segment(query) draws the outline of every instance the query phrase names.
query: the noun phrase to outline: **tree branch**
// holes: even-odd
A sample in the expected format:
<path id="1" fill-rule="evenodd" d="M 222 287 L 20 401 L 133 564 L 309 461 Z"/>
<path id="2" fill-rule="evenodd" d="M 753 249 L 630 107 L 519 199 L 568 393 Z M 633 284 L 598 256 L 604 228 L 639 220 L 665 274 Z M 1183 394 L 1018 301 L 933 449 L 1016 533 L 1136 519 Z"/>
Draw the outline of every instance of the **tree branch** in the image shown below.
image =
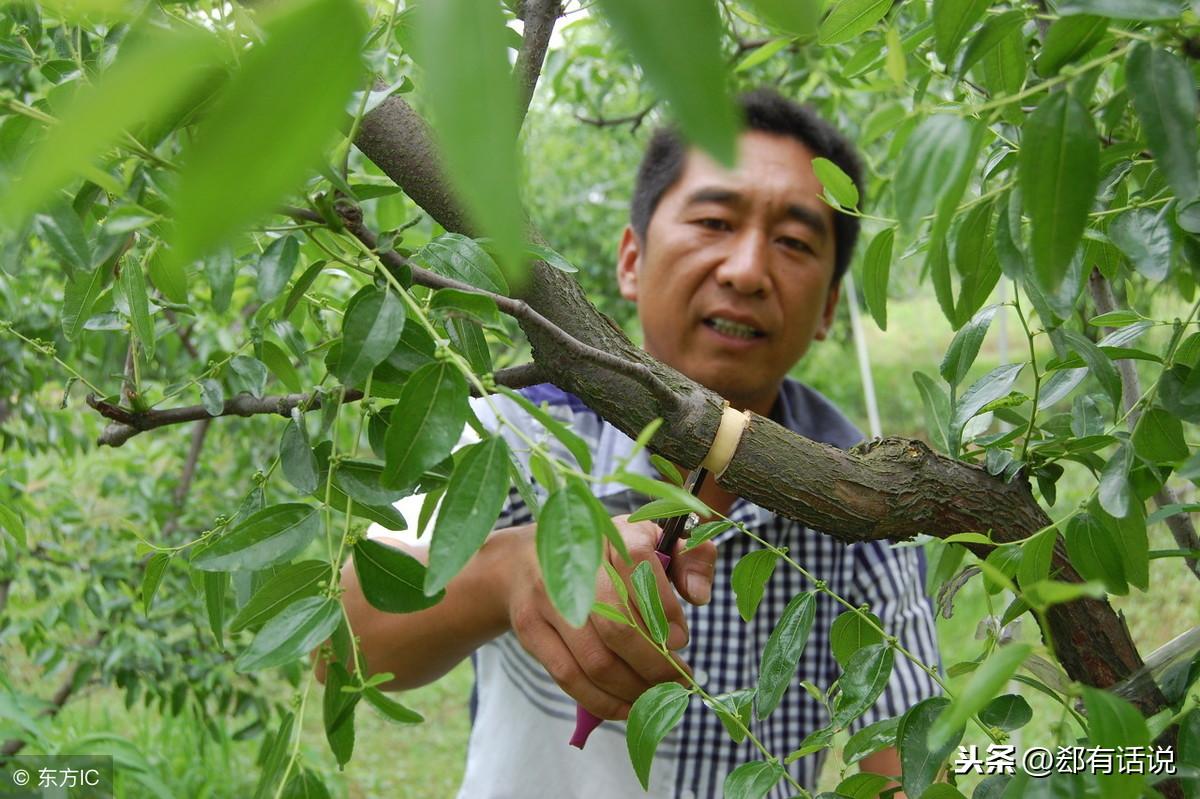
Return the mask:
<path id="1" fill-rule="evenodd" d="M 519 86 L 518 111 L 521 120 L 525 117 L 533 96 L 542 70 L 547 49 L 556 20 L 563 12 L 561 0 L 525 0 L 523 7 L 524 32 L 522 45 L 513 68 Z"/>
<path id="2" fill-rule="evenodd" d="M 629 115 L 611 118 L 601 117 L 587 117 L 576 113 L 575 118 L 582 123 L 603 128 L 631 124 L 630 133 L 636 132 L 649 114 L 656 106 L 658 102 L 652 102 L 640 111 Z"/>
<path id="3" fill-rule="evenodd" d="M 1129 430 L 1134 430 L 1142 411 L 1134 407 L 1141 396 L 1140 382 L 1133 360 L 1121 359 L 1114 362 L 1122 380 L 1122 405 L 1127 414 Z M 1177 513 L 1164 520 L 1179 548 L 1185 550 L 1200 550 L 1200 538 L 1189 513 Z M 1106 314 L 1116 309 L 1116 303 L 1110 283 L 1095 267 L 1089 276 L 1088 285 L 1097 314 Z M 1154 501 L 1159 508 L 1180 503 L 1180 498 L 1174 489 L 1165 483 L 1154 496 Z M 1200 580 L 1200 559 L 1192 557 L 1183 559 L 1196 578 Z"/>

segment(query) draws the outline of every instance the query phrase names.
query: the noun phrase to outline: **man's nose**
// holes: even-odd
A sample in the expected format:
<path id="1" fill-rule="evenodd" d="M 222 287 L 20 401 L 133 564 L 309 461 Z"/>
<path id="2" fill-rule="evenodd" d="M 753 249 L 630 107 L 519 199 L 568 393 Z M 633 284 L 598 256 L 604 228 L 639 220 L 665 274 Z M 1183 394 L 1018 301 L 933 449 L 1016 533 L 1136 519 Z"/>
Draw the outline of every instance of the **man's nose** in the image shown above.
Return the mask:
<path id="1" fill-rule="evenodd" d="M 770 286 L 768 267 L 767 236 L 759 230 L 743 229 L 736 234 L 730 242 L 730 248 L 717 268 L 716 277 L 721 286 L 728 286 L 741 294 L 765 296 Z"/>

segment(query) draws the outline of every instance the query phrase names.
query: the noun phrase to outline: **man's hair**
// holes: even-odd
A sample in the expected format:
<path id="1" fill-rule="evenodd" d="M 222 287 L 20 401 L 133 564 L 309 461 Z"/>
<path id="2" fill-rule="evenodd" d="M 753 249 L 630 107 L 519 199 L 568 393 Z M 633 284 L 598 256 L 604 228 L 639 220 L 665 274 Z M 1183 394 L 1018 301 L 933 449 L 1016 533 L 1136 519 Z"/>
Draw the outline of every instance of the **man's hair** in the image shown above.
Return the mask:
<path id="1" fill-rule="evenodd" d="M 740 95 L 737 99 L 746 129 L 790 137 L 804 144 L 814 156 L 829 159 L 852 179 L 861 197 L 865 196 L 860 158 L 852 143 L 812 109 L 790 100 L 771 89 L 761 88 Z M 653 133 L 638 170 L 631 206 L 631 226 L 644 243 L 650 220 L 662 197 L 681 175 L 689 147 L 676 128 L 662 128 Z M 848 267 L 860 229 L 859 218 L 833 210 L 835 244 L 834 283 L 840 280 Z"/>

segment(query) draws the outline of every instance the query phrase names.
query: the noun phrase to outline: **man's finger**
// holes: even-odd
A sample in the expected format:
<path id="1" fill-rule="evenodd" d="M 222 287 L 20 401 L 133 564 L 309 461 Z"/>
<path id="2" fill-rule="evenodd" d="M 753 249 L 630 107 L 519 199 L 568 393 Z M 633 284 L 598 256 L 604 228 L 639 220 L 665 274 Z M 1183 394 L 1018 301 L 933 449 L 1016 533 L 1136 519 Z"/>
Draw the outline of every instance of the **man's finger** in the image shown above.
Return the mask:
<path id="1" fill-rule="evenodd" d="M 547 622 L 527 625 L 519 639 L 526 651 L 543 665 L 547 672 L 564 691 L 589 712 L 602 719 L 619 720 L 627 718 L 631 703 L 604 690 L 591 681 L 557 631 Z"/>
<path id="2" fill-rule="evenodd" d="M 681 541 L 677 544 L 670 571 L 673 583 L 686 601 L 693 605 L 703 605 L 710 602 L 717 554 L 717 549 L 713 541 L 706 541 L 689 550 L 684 549 L 686 541 Z"/>

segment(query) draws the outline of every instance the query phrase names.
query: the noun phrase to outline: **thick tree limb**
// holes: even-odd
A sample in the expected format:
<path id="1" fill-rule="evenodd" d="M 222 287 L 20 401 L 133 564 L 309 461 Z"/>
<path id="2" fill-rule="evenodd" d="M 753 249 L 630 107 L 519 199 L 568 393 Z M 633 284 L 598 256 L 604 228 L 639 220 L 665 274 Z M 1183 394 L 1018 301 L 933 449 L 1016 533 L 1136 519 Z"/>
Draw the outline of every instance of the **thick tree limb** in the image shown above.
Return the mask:
<path id="1" fill-rule="evenodd" d="M 522 120 L 526 114 L 536 88 L 542 69 L 547 49 L 556 20 L 563 12 L 561 0 L 525 0 L 522 11 L 524 25 L 523 42 L 514 66 L 514 73 L 519 87 L 518 112 Z"/>
<path id="2" fill-rule="evenodd" d="M 998 541 L 1021 539 L 1050 523 L 1025 486 L 1005 483 L 972 466 L 946 458 L 907 441 L 885 441 L 858 452 L 843 452 L 809 441 L 761 417 L 754 417 L 728 468 L 717 483 L 755 503 L 844 540 L 909 537 L 919 531 L 942 538 L 966 530 L 991 530 Z M 665 421 L 650 444 L 654 451 L 689 469 L 701 463 L 715 434 L 723 402 L 719 396 L 645 354 L 591 305 L 576 282 L 543 264 L 534 264 L 523 299 L 560 329 L 593 347 L 645 366 L 677 394 L 677 402 L 665 404 L 638 382 L 595 363 L 579 363 L 541 329 L 521 323 L 533 347 L 534 358 L 561 388 L 573 393 L 625 433 L 634 435 L 657 416 Z M 448 231 L 473 232 L 439 173 L 426 127 L 406 101 L 393 96 L 367 117 L 356 146 Z M 1044 637 L 1051 642 L 1070 678 L 1105 688 L 1135 672 L 1143 664 L 1122 620 L 1106 601 L 1086 599 L 1050 608 Z M 1134 699 L 1145 714 L 1165 707 L 1165 699 L 1152 686 Z M 1058 550 L 1055 574 L 1062 579 L 1079 579 Z"/>
<path id="3" fill-rule="evenodd" d="M 1134 362 L 1130 359 L 1122 359 L 1115 362 L 1122 381 L 1122 405 L 1127 414 L 1129 430 L 1134 430 L 1142 410 L 1135 407 L 1141 395 L 1141 386 Z M 1189 513 L 1178 513 L 1164 520 L 1179 548 L 1185 550 L 1200 550 L 1200 538 Z M 1089 290 L 1098 315 L 1116 311 L 1116 303 L 1110 283 L 1097 269 L 1093 269 L 1089 277 Z M 1154 496 L 1155 504 L 1160 508 L 1170 505 L 1180 504 L 1180 498 L 1174 489 L 1165 483 Z M 1200 559 L 1194 557 L 1183 559 L 1194 575 L 1200 580 Z"/>

